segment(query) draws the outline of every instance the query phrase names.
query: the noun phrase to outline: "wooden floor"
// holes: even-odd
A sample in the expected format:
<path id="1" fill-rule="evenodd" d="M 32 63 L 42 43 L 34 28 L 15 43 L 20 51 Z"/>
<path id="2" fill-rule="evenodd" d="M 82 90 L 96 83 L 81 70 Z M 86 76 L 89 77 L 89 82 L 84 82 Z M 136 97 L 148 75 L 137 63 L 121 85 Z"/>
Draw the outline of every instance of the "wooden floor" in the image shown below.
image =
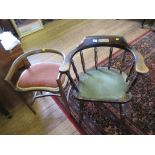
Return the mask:
<path id="1" fill-rule="evenodd" d="M 44 29 L 34 33 L 21 39 L 22 45 L 25 52 L 38 48 L 53 48 L 62 51 L 66 54 L 74 47 L 81 42 L 84 37 L 88 35 L 120 35 L 125 37 L 128 42 L 129 42 L 136 38 L 145 32 L 147 30 L 141 29 L 141 21 L 135 20 L 56 20 L 46 25 Z M 65 116 L 63 113 L 50 97 L 45 98 L 37 99 L 34 107 L 37 112 L 37 115 L 35 115 L 22 103 L 17 103 L 17 105 L 12 105 L 9 110 L 13 113 L 13 119 L 8 119 L 1 115 L 0 116 L 0 134 L 53 134 L 51 135 L 58 134 L 67 134 L 71 135 L 80 133 L 76 129 Z M 47 54 L 46 56 L 32 57 L 29 59 L 31 63 L 35 63 L 39 61 L 50 61 L 53 59 L 57 59 L 57 57 L 49 57 Z M 106 53 L 104 56 L 100 56 L 100 61 L 106 57 Z M 89 59 L 88 66 L 91 66 L 91 59 Z M 90 57 L 87 54 L 86 57 Z"/>

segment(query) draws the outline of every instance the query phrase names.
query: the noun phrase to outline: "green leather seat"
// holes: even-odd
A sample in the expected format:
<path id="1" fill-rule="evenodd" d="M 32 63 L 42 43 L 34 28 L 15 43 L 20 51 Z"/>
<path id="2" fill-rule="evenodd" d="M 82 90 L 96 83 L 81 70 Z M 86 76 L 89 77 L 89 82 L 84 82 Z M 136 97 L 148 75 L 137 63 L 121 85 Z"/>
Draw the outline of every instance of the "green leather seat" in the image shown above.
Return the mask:
<path id="1" fill-rule="evenodd" d="M 79 99 L 103 101 L 116 101 L 114 102 L 128 100 L 128 96 L 126 94 L 127 83 L 125 81 L 126 77 L 127 77 L 125 73 L 120 74 L 120 73 L 118 70 L 110 68 L 112 69 L 108 70 L 108 68 L 100 68 L 96 70 L 93 69 L 88 71 L 80 77 L 80 80 L 78 85 L 79 91 L 79 93 L 77 97 Z"/>

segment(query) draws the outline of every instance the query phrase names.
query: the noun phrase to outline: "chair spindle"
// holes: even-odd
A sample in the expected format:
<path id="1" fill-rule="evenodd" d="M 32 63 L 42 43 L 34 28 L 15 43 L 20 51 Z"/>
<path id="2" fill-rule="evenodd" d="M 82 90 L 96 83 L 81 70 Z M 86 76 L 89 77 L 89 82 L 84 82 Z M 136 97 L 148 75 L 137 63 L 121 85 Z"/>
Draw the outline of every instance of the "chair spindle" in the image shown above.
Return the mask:
<path id="1" fill-rule="evenodd" d="M 97 47 L 95 47 L 94 49 L 94 53 L 95 65 L 96 70 L 97 68 L 98 58 L 97 51 Z"/>
<path id="2" fill-rule="evenodd" d="M 128 82 L 130 76 L 134 68 L 135 64 L 135 63 L 134 61 L 129 71 L 128 75 L 126 79 L 126 82 Z"/>
<path id="3" fill-rule="evenodd" d="M 70 74 L 70 72 L 68 72 L 66 73 L 71 83 L 76 90 L 77 91 L 79 91 L 75 83 Z"/>
<path id="4" fill-rule="evenodd" d="M 76 68 L 73 60 L 72 59 L 71 65 L 72 63 L 73 70 L 75 74 L 78 81 L 79 81 L 79 76 Z"/>
<path id="5" fill-rule="evenodd" d="M 85 64 L 84 60 L 83 53 L 84 52 L 80 51 L 80 54 L 82 66 L 84 73 L 86 73 Z"/>
<path id="6" fill-rule="evenodd" d="M 133 77 L 128 86 L 126 90 L 126 93 L 128 93 L 134 83 L 136 79 L 138 74 L 136 72 L 133 76 Z"/>
<path id="7" fill-rule="evenodd" d="M 122 69 L 124 64 L 126 55 L 126 51 L 124 51 L 123 54 L 121 63 L 120 68 L 120 75 L 122 73 Z"/>
<path id="8" fill-rule="evenodd" d="M 110 50 L 109 57 L 108 70 L 109 70 L 111 66 L 111 62 L 113 49 L 111 46 Z"/>

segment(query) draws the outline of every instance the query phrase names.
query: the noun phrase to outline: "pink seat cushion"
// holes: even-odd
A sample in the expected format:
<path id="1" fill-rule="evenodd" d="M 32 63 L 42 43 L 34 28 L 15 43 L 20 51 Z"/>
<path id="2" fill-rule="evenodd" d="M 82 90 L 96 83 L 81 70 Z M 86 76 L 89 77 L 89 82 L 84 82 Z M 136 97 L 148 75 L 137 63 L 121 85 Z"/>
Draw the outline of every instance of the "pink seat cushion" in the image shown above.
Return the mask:
<path id="1" fill-rule="evenodd" d="M 18 87 L 26 88 L 33 87 L 50 87 L 54 88 L 58 87 L 56 80 L 58 75 L 59 71 L 60 64 L 52 63 L 38 63 L 40 64 L 35 64 L 30 66 L 30 68 L 25 70 L 21 75 L 18 81 Z M 64 75 L 62 78 L 62 83 L 64 83 L 65 79 Z"/>

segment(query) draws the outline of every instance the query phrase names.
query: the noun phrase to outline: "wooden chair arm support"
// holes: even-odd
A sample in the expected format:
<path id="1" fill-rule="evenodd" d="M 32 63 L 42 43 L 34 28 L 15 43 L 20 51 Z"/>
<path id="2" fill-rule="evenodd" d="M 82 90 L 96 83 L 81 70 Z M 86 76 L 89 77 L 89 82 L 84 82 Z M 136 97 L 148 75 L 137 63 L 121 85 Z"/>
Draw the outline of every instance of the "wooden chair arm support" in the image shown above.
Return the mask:
<path id="1" fill-rule="evenodd" d="M 72 58 L 76 53 L 76 51 L 72 50 L 74 51 L 72 51 L 69 53 L 68 54 L 65 58 L 63 63 L 60 67 L 59 70 L 61 73 L 65 73 L 69 71 L 70 69 Z"/>
<path id="2" fill-rule="evenodd" d="M 70 63 L 69 62 L 65 62 L 60 66 L 59 70 L 61 73 L 65 73 L 69 71 L 70 67 Z"/>
<path id="3" fill-rule="evenodd" d="M 138 73 L 147 73 L 149 70 L 144 61 L 144 57 L 142 56 L 140 52 L 139 52 L 134 49 L 130 49 L 130 50 L 134 56 L 135 60 L 135 68 Z"/>

